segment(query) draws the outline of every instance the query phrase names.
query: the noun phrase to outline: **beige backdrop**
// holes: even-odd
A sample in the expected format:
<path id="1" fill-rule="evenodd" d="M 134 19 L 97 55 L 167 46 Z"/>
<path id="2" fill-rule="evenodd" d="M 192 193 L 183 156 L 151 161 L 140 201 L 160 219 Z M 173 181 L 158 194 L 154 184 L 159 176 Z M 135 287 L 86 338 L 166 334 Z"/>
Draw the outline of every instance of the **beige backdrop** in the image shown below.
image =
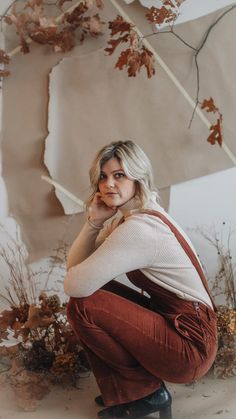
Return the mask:
<path id="1" fill-rule="evenodd" d="M 41 174 L 49 174 L 44 164 L 45 141 L 47 137 L 47 161 L 53 176 L 72 192 L 83 199 L 88 194 L 88 166 L 96 149 L 111 140 L 132 138 L 142 145 L 152 161 L 157 185 L 163 189 L 165 198 L 170 185 L 231 167 L 232 163 L 223 151 L 217 146 L 210 146 L 206 141 L 208 130 L 196 115 L 190 130 L 188 126 L 192 111 L 186 101 L 158 65 L 155 79 L 147 80 L 144 74 L 135 79 L 128 79 L 126 73 L 113 69 L 114 57 L 103 58 L 102 48 L 106 43 L 106 35 L 98 39 L 94 39 L 75 49 L 59 66 L 55 66 L 63 56 L 50 53 L 49 48 L 36 45 L 32 47 L 32 51 L 28 56 L 16 55 L 11 64 L 12 75 L 4 81 L 3 149 L 3 174 L 8 190 L 10 210 L 20 223 L 32 260 L 49 254 L 63 236 L 68 243 L 74 238 L 84 219 L 84 215 L 65 216 L 62 206 L 57 199 L 51 186 L 41 180 Z M 233 133 L 235 129 L 235 73 L 234 38 L 236 13 L 229 15 L 215 28 L 199 58 L 201 79 L 201 97 L 213 96 L 224 115 L 224 130 L 226 143 L 236 155 L 236 148 Z M 151 41 L 158 51 L 193 97 L 196 90 L 192 51 L 170 35 L 162 34 Z M 178 32 L 190 42 L 198 44 L 205 31 L 221 12 L 178 26 Z M 139 4 L 133 4 L 125 8 L 137 21 L 140 27 L 148 33 L 150 29 L 144 22 Z M 105 18 L 111 19 L 117 14 L 111 6 L 105 12 Z M 9 51 L 14 41 L 8 35 L 7 43 Z M 54 66 L 50 79 L 50 97 L 49 92 L 49 73 Z"/>

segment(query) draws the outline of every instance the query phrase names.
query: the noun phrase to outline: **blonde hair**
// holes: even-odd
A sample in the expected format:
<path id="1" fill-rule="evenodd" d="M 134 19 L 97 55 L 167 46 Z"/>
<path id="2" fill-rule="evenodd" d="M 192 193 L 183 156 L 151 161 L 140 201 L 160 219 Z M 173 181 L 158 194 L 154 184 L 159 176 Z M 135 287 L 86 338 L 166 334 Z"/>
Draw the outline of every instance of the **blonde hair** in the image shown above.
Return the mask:
<path id="1" fill-rule="evenodd" d="M 143 208 L 149 199 L 152 192 L 157 191 L 154 186 L 152 168 L 150 161 L 142 149 L 134 141 L 129 140 L 123 141 L 113 142 L 103 147 L 97 154 L 91 166 L 89 173 L 92 192 L 86 203 L 86 207 L 89 207 L 97 191 L 102 167 L 107 161 L 113 158 L 117 158 L 123 169 L 126 176 L 130 179 L 136 181 L 136 195 L 138 196 L 141 203 L 141 208 Z"/>

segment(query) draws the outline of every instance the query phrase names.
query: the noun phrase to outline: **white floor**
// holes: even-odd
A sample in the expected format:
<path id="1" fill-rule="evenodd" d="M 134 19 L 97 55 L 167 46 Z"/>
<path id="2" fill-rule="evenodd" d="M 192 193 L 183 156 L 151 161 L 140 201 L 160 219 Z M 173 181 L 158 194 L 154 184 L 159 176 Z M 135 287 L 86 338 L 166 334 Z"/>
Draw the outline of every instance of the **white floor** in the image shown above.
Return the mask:
<path id="1" fill-rule="evenodd" d="M 14 395 L 9 387 L 2 378 L 0 382 L 0 419 L 96 419 L 98 410 L 101 409 L 94 404 L 94 398 L 99 392 L 94 378 L 91 373 L 88 378 L 79 378 L 79 389 L 64 389 L 54 387 L 50 394 L 41 401 L 36 411 L 32 412 L 24 412 L 17 407 Z M 188 386 L 182 385 L 168 385 L 173 397 L 173 406 L 172 404 L 173 419 L 236 419 L 236 398 L 235 394 L 236 386 L 236 377 L 225 380 L 215 379 L 207 377 L 199 381 L 197 384 Z M 149 416 L 150 419 L 158 419 L 158 414 Z"/>

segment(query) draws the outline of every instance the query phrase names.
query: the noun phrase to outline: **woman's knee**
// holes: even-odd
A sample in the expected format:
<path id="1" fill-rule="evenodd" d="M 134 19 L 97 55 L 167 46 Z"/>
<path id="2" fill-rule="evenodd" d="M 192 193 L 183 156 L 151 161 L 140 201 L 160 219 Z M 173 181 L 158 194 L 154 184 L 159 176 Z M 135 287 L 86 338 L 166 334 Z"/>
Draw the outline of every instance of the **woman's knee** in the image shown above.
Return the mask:
<path id="1" fill-rule="evenodd" d="M 77 303 L 76 298 L 70 297 L 69 301 L 68 301 L 66 309 L 67 317 L 69 319 L 74 316 L 77 311 Z"/>
<path id="2" fill-rule="evenodd" d="M 73 317 L 74 319 L 75 315 L 77 317 L 83 315 L 85 308 L 87 312 L 88 310 L 89 312 L 89 306 L 92 305 L 93 305 L 93 300 L 96 299 L 96 294 L 99 292 L 92 294 L 91 296 L 78 298 L 74 297 L 70 297 L 70 298 L 67 304 L 67 317 L 69 318 Z"/>

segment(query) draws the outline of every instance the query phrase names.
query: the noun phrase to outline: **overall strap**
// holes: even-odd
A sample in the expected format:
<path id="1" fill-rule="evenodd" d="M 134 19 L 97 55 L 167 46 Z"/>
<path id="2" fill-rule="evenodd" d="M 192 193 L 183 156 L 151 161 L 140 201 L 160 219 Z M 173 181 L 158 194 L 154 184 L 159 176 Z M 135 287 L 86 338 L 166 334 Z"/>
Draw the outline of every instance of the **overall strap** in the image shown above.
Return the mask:
<path id="1" fill-rule="evenodd" d="M 186 240 L 183 236 L 179 231 L 171 222 L 165 215 L 158 211 L 152 210 L 142 210 L 141 213 L 145 213 L 146 214 L 155 216 L 161 219 L 170 229 L 174 234 L 177 239 L 187 255 L 188 255 L 191 261 L 198 273 L 207 292 L 209 296 L 215 311 L 217 310 L 216 306 L 210 293 L 209 287 L 204 273 L 202 268 L 194 252 Z"/>

